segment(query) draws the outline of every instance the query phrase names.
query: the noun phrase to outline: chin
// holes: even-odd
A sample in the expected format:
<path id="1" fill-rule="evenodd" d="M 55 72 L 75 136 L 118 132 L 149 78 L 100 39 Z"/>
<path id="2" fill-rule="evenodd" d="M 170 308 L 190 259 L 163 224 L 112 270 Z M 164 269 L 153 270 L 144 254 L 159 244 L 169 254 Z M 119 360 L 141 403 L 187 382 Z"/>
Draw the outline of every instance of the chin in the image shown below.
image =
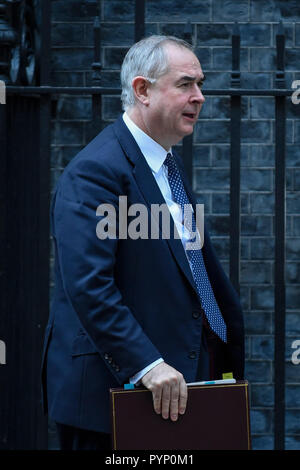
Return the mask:
<path id="1" fill-rule="evenodd" d="M 194 125 L 190 125 L 192 126 L 187 126 L 183 129 L 182 134 L 182 139 L 185 136 L 192 134 L 194 130 Z"/>
<path id="2" fill-rule="evenodd" d="M 175 136 L 171 145 L 175 145 L 178 143 L 185 137 L 192 134 L 194 129 L 194 126 L 192 125 L 190 126 L 185 126 L 180 129 L 178 129 L 176 136 Z"/>

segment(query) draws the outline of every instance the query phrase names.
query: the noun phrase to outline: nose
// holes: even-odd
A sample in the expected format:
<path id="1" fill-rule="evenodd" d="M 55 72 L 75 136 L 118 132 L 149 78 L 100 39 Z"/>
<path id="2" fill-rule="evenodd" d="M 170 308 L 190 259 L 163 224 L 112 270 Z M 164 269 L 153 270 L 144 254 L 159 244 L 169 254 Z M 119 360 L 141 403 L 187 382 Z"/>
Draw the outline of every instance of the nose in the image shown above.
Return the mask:
<path id="1" fill-rule="evenodd" d="M 199 104 L 203 104 L 205 102 L 205 98 L 202 92 L 201 87 L 200 89 L 197 83 L 195 83 L 193 88 L 193 92 L 191 96 L 191 101 L 201 103 Z"/>

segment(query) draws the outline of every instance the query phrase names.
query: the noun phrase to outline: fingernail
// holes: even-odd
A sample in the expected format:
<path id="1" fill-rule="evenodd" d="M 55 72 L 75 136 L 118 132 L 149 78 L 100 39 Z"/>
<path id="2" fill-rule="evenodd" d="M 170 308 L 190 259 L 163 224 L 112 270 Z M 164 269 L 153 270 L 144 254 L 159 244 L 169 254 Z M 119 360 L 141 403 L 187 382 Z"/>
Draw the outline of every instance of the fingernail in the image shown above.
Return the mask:
<path id="1" fill-rule="evenodd" d="M 172 415 L 171 417 L 172 421 L 177 421 L 178 417 L 177 415 Z"/>

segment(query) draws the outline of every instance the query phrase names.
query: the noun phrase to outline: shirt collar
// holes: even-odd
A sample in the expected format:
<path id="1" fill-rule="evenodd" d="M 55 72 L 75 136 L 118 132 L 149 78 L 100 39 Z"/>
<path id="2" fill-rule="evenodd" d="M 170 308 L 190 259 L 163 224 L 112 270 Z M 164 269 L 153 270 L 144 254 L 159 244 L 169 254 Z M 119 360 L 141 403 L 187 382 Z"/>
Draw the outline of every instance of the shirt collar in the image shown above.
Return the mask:
<path id="1" fill-rule="evenodd" d="M 156 173 L 159 171 L 163 164 L 168 153 L 172 153 L 171 148 L 167 151 L 159 144 L 143 131 L 131 120 L 126 112 L 123 113 L 123 119 L 126 125 L 136 141 L 148 164 L 153 172 Z"/>

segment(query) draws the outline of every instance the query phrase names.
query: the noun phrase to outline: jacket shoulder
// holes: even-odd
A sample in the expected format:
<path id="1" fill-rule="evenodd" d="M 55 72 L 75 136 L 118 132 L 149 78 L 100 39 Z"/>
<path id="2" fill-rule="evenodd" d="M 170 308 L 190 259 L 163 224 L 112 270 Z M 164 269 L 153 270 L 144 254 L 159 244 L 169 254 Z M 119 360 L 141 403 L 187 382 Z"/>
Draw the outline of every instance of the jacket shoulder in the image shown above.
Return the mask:
<path id="1" fill-rule="evenodd" d="M 116 136 L 113 128 L 113 124 L 110 124 L 103 130 L 90 142 L 77 154 L 65 168 L 64 173 L 70 172 L 75 174 L 78 169 L 95 165 L 98 167 L 110 167 L 115 165 L 120 166 L 120 161 L 124 160 L 124 153 Z"/>
<path id="2" fill-rule="evenodd" d="M 114 193 L 122 191 L 122 186 L 124 179 L 127 179 L 131 170 L 131 166 L 122 148 L 114 130 L 114 124 L 108 126 L 102 131 L 73 158 L 65 168 L 56 185 L 54 195 L 58 195 L 64 199 L 74 201 L 84 201 L 90 199 L 94 194 L 95 196 L 102 190 L 109 190 Z"/>

